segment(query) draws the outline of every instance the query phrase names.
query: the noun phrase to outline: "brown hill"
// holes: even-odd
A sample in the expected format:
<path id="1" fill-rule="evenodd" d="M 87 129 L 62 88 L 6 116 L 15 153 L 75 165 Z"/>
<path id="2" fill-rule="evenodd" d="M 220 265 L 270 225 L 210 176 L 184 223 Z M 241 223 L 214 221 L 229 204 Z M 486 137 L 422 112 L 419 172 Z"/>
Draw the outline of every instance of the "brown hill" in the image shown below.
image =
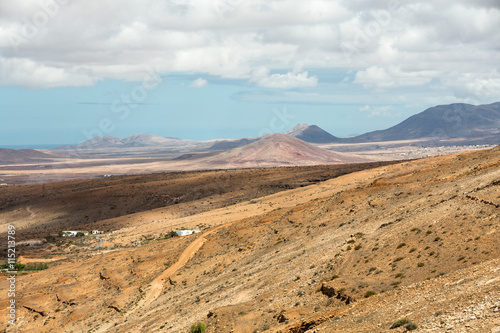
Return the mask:
<path id="1" fill-rule="evenodd" d="M 10 149 L 6 149 L 0 148 L 0 165 L 12 164 L 33 163 L 42 163 L 45 161 L 51 162 L 54 156 L 48 154 L 37 150 L 29 149 L 14 150 Z"/>
<path id="2" fill-rule="evenodd" d="M 368 160 L 357 156 L 325 150 L 306 142 L 296 138 L 282 134 L 270 134 L 257 141 L 244 146 L 225 151 L 204 159 L 204 163 L 215 166 L 222 165 L 238 167 L 265 167 L 295 165 L 295 166 L 306 165 L 335 164 L 348 163 L 367 162 Z"/>
<path id="3" fill-rule="evenodd" d="M 500 280 L 498 276 L 500 253 L 498 245 L 500 148 L 487 150 L 424 159 L 357 172 L 309 186 L 296 188 L 201 212 L 185 213 L 201 205 L 208 205 L 217 195 L 182 206 L 174 205 L 114 218 L 97 223 L 115 226 L 114 231 L 100 236 L 104 243 L 92 236 L 70 239 L 56 237 L 38 249 L 22 249 L 24 261 L 30 255 L 40 258 L 59 258 L 59 262 L 50 262 L 47 270 L 18 276 L 16 280 L 17 332 L 188 332 L 192 324 L 205 323 L 208 333 L 218 332 L 402 332 L 415 327 L 389 329 L 400 319 L 411 320 L 421 332 L 497 332 L 500 324 Z M 16 224 L 29 218 L 36 224 L 38 214 L 45 213 L 29 207 L 25 210 L 13 209 L 1 219 Z M 191 236 L 168 238 L 169 231 L 183 228 L 201 228 L 202 232 Z M 246 170 L 222 171 L 237 188 L 243 188 L 254 179 L 229 178 L 234 173 Z M 0 299 L 0 315 L 5 316 L 9 300 L 5 293 Z M 177 179 L 157 182 L 163 187 L 174 186 Z M 134 190 L 142 190 L 144 182 L 138 178 Z M 283 175 L 289 168 L 277 168 L 270 170 Z M 8 281 L 2 278 L 0 288 L 8 290 Z M 213 173 L 206 186 L 216 181 L 217 174 Z M 8 328 L 3 320 L 0 328 Z"/>

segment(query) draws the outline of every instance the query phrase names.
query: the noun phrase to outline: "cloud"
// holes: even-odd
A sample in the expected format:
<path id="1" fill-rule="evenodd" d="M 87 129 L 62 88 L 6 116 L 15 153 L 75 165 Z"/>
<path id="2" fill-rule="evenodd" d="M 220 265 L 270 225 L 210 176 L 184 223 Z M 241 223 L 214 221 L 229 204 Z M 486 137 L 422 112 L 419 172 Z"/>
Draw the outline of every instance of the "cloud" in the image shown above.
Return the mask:
<path id="1" fill-rule="evenodd" d="M 382 106 L 378 106 L 364 105 L 365 106 L 359 108 L 359 111 L 363 112 L 367 112 L 369 115 L 369 117 L 398 117 L 401 115 L 398 113 L 394 113 L 393 111 L 393 107 L 389 105 Z"/>
<path id="2" fill-rule="evenodd" d="M 406 72 L 397 67 L 392 66 L 386 69 L 377 66 L 373 66 L 361 71 L 357 71 L 354 82 L 361 84 L 366 87 L 382 89 L 413 86 L 421 86 L 429 83 L 432 79 L 434 73 L 427 71 L 412 71 Z"/>
<path id="3" fill-rule="evenodd" d="M 202 88 L 208 85 L 208 81 L 207 80 L 200 77 L 192 82 L 189 86 L 193 88 Z"/>
<path id="4" fill-rule="evenodd" d="M 108 1 L 27 0 L 22 2 L 0 1 L 0 85 L 47 88 L 66 86 L 87 86 L 104 79 L 141 81 L 151 67 L 162 73 L 198 73 L 232 79 L 242 79 L 257 87 L 284 89 L 316 88 L 322 85 L 321 78 L 309 74 L 314 70 L 353 70 L 357 73 L 353 82 L 368 90 L 390 90 L 405 87 L 422 87 L 432 82 L 444 89 L 454 90 L 457 99 L 472 93 L 479 100 L 490 98 L 488 93 L 474 93 L 483 85 L 496 87 L 500 73 L 490 71 L 500 63 L 500 28 L 500 5 L 495 0 L 458 0 L 453 2 L 426 0 L 415 2 L 376 0 L 349 1 L 335 0 L 251 0 L 152 0 Z"/>
<path id="5" fill-rule="evenodd" d="M 0 85 L 17 85 L 29 88 L 36 88 L 40 87 L 49 88 L 65 87 L 70 86 L 74 87 L 89 86 L 95 84 L 95 79 L 87 75 L 87 73 L 80 71 L 76 67 L 69 70 L 53 66 L 49 66 L 27 59 L 10 58 L 12 59 L 0 57 Z"/>
<path id="6" fill-rule="evenodd" d="M 316 86 L 318 82 L 318 78 L 314 76 L 310 77 L 307 71 L 305 71 L 298 73 L 293 72 L 289 72 L 285 74 L 269 74 L 269 70 L 265 68 L 258 68 L 253 74 L 251 81 L 256 83 L 259 87 L 277 89 L 286 89 L 304 87 L 312 87 Z"/>

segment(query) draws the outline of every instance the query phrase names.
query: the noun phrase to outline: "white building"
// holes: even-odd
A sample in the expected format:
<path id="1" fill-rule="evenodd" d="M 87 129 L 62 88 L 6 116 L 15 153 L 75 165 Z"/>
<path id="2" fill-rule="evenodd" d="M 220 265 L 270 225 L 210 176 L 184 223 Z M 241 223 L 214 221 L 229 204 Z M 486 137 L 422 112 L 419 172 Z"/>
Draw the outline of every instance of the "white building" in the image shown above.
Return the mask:
<path id="1" fill-rule="evenodd" d="M 197 233 L 201 232 L 199 231 L 201 230 L 177 230 L 176 232 L 178 236 L 184 236 L 191 235 Z"/>
<path id="2" fill-rule="evenodd" d="M 91 233 L 95 235 L 96 234 L 102 234 L 103 232 L 104 231 L 96 230 L 92 230 Z"/>
<path id="3" fill-rule="evenodd" d="M 65 237 L 76 237 L 79 232 L 83 233 L 83 235 L 88 235 L 88 232 L 80 231 L 62 231 L 62 236 Z"/>

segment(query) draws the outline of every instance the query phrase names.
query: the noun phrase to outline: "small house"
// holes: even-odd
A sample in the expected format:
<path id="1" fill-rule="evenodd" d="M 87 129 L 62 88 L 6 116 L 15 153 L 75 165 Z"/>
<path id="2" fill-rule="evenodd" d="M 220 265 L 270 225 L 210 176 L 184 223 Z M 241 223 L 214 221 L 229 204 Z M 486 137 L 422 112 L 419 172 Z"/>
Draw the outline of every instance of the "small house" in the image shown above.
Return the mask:
<path id="1" fill-rule="evenodd" d="M 201 230 L 177 230 L 176 232 L 178 236 L 184 236 L 191 235 L 197 233 L 201 232 L 199 231 Z"/>
<path id="2" fill-rule="evenodd" d="M 102 232 L 104 231 L 96 230 L 92 230 L 91 233 L 91 234 L 95 235 L 104 233 Z"/>
<path id="3" fill-rule="evenodd" d="M 78 231 L 62 231 L 61 234 L 64 237 L 70 237 L 83 236 L 88 235 L 88 232 Z"/>

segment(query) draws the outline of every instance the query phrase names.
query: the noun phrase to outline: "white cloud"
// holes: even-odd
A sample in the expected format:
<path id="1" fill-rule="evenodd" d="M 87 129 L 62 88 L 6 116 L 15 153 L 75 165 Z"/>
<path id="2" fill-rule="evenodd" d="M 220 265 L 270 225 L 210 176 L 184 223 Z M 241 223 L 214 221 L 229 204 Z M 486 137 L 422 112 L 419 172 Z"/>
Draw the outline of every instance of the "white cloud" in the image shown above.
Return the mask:
<path id="1" fill-rule="evenodd" d="M 359 83 L 366 87 L 382 89 L 411 86 L 420 86 L 429 83 L 432 79 L 434 73 L 427 71 L 410 71 L 406 72 L 397 67 L 390 67 L 386 69 L 381 67 L 373 66 L 361 71 L 357 71 L 354 82 Z"/>
<path id="2" fill-rule="evenodd" d="M 318 82 L 318 78 L 314 76 L 309 76 L 308 72 L 304 71 L 299 73 L 293 72 L 289 72 L 285 74 L 269 74 L 269 70 L 265 68 L 258 68 L 253 74 L 251 81 L 256 83 L 259 86 L 264 88 L 281 89 L 286 89 L 304 87 L 312 87 L 316 86 Z"/>
<path id="3" fill-rule="evenodd" d="M 338 0 L 256 0 L 252 1 L 236 0 L 131 0 L 45 1 L 0 1 L 0 22 L 1 86 L 46 87 L 88 85 L 105 78 L 141 81 L 150 65 L 162 73 L 179 72 L 202 73 L 228 78 L 244 79 L 262 88 L 308 88 L 320 86 L 321 77 L 309 74 L 305 69 L 331 69 L 357 72 L 354 82 L 367 89 L 388 90 L 400 87 L 419 87 L 432 82 L 454 91 L 458 99 L 470 92 L 480 101 L 487 99 L 490 93 L 476 93 L 483 85 L 496 87 L 500 74 L 490 69 L 498 68 L 500 37 L 500 5 L 494 0 L 458 0 L 453 2 L 428 0 L 413 2 L 377 0 L 346 1 Z M 260 68 L 268 68 L 268 72 L 259 76 Z"/>
<path id="4" fill-rule="evenodd" d="M 192 82 L 189 86 L 193 88 L 202 88 L 208 85 L 208 81 L 207 80 L 200 77 Z"/>
<path id="5" fill-rule="evenodd" d="M 398 113 L 394 113 L 393 111 L 393 107 L 389 105 L 380 106 L 376 106 L 366 105 L 364 106 L 359 108 L 359 111 L 363 112 L 367 112 L 369 115 L 369 117 L 398 117 L 401 115 Z"/>
<path id="6" fill-rule="evenodd" d="M 94 79 L 86 73 L 75 68 L 71 71 L 56 67 L 48 66 L 26 59 L 16 59 L 18 58 L 7 59 L 0 57 L 0 85 L 17 85 L 29 88 L 39 88 L 37 87 L 51 88 L 71 86 L 75 87 L 84 86 L 90 86 L 95 83 Z"/>

